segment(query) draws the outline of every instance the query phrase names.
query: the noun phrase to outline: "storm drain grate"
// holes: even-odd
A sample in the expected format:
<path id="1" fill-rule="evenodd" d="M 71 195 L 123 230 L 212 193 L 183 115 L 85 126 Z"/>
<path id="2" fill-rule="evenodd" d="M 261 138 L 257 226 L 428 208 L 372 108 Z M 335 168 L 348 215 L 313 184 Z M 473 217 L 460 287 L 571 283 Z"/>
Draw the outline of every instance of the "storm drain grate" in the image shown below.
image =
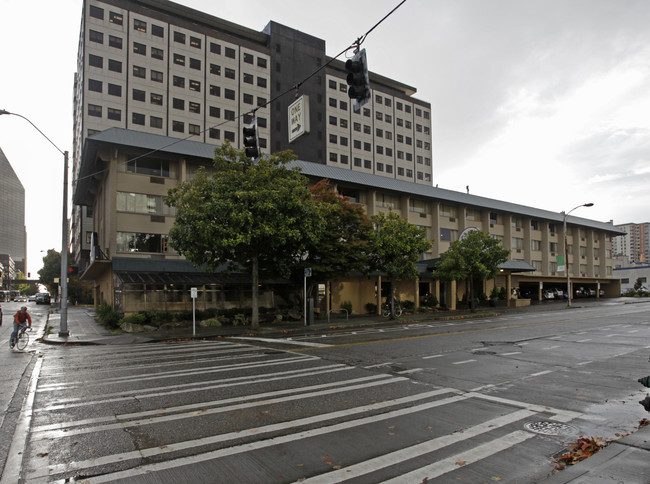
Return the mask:
<path id="1" fill-rule="evenodd" d="M 538 422 L 529 422 L 524 424 L 524 428 L 532 432 L 540 434 L 549 435 L 557 435 L 575 433 L 577 429 L 569 425 L 557 422 L 540 421 Z"/>

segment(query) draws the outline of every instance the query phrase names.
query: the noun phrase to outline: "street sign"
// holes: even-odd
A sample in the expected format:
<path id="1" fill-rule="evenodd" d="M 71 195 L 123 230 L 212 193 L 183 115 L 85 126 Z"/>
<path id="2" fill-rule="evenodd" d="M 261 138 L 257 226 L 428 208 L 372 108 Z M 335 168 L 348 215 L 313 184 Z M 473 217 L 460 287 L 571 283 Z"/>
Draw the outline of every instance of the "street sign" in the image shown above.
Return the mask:
<path id="1" fill-rule="evenodd" d="M 191 290 L 191 297 L 192 299 L 196 299 L 198 295 L 198 291 L 196 287 L 192 287 Z"/>
<path id="2" fill-rule="evenodd" d="M 309 133 L 310 129 L 309 120 L 309 98 L 307 95 L 303 95 L 288 107 L 289 143 L 293 142 L 302 136 Z"/>
<path id="3" fill-rule="evenodd" d="M 304 271 L 304 276 L 307 277 L 311 277 L 312 275 L 312 269 L 310 268 L 305 268 Z"/>

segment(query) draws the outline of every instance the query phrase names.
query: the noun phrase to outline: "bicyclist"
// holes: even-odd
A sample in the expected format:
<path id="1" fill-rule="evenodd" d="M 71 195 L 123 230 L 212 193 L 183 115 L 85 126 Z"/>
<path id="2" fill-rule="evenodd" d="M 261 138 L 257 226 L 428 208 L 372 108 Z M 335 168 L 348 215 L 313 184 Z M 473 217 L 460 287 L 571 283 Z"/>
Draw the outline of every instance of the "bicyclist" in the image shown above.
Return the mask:
<path id="1" fill-rule="evenodd" d="M 32 325 L 31 315 L 27 311 L 27 307 L 23 306 L 14 316 L 14 328 L 10 338 L 10 347 L 13 348 L 16 342 L 18 331 L 26 327 L 26 324 L 28 321 L 30 329 Z"/>

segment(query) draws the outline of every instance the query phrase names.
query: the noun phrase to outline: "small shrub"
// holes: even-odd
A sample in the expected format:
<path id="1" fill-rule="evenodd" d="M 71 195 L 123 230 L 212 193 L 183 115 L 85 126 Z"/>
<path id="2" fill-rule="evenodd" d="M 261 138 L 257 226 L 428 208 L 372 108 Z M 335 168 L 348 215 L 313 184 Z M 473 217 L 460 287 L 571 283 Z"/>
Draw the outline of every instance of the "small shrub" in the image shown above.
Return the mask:
<path id="1" fill-rule="evenodd" d="M 505 300 L 507 297 L 507 292 L 505 287 L 501 287 L 499 291 L 499 293 L 498 298 L 501 300 Z"/>
<path id="2" fill-rule="evenodd" d="M 348 314 L 352 314 L 352 302 L 350 301 L 345 301 L 341 304 L 341 308 L 347 310 Z"/>
<path id="3" fill-rule="evenodd" d="M 97 307 L 95 320 L 104 326 L 109 329 L 118 329 L 121 322 L 122 317 L 122 313 L 113 310 L 111 306 L 106 302 L 104 301 Z"/>
<path id="4" fill-rule="evenodd" d="M 130 315 L 123 318 L 122 322 L 126 323 L 143 325 L 147 323 L 147 316 L 143 313 L 134 313 Z"/>
<path id="5" fill-rule="evenodd" d="M 245 314 L 239 313 L 240 314 L 235 314 L 233 318 L 232 319 L 232 324 L 233 326 L 246 325 L 249 323 L 247 316 Z"/>
<path id="6" fill-rule="evenodd" d="M 372 314 L 376 314 L 377 312 L 377 305 L 374 303 L 370 303 L 370 302 L 365 304 L 365 308 L 367 313 Z"/>
<path id="7" fill-rule="evenodd" d="M 424 296 L 423 301 L 425 306 L 434 308 L 438 306 L 438 301 L 436 297 L 433 294 L 429 293 Z"/>
<path id="8" fill-rule="evenodd" d="M 402 305 L 403 310 L 408 311 L 412 311 L 415 309 L 415 305 L 414 301 L 406 300 L 401 302 L 401 307 Z"/>
<path id="9" fill-rule="evenodd" d="M 214 317 L 203 321 L 203 325 L 207 326 L 208 327 L 221 327 L 222 325 L 218 318 Z"/>

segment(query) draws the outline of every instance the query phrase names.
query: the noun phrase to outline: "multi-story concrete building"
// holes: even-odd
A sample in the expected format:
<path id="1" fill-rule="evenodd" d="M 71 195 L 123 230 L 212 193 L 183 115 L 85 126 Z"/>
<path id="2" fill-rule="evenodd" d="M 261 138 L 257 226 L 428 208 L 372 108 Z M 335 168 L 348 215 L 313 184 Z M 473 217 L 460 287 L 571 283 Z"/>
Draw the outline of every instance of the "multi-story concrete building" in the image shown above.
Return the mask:
<path id="1" fill-rule="evenodd" d="M 25 190 L 23 186 L 5 155 L 0 148 L 0 254 L 5 254 L 5 262 L 11 260 L 11 264 L 5 263 L 5 268 L 12 270 L 11 278 L 15 278 L 15 271 L 25 272 L 26 264 L 26 251 L 27 239 L 25 221 Z"/>
<path id="2" fill-rule="evenodd" d="M 616 227 L 625 233 L 614 238 L 613 245 L 614 256 L 624 257 L 630 263 L 645 263 L 650 261 L 650 223 L 643 223 L 637 224 L 633 223 L 616 225 Z"/>
<path id="3" fill-rule="evenodd" d="M 213 144 L 228 140 L 236 147 L 242 147 L 241 129 L 256 118 L 261 151 L 265 153 L 291 149 L 303 160 L 428 185 L 432 184 L 431 105 L 414 97 L 416 88 L 371 72 L 372 99 L 357 113 L 348 97 L 344 62 L 325 55 L 325 41 L 271 21 L 261 33 L 166 0 L 84 0 L 75 87 L 74 114 L 73 175 L 75 184 L 79 173 L 83 146 L 87 137 L 112 127 Z M 76 206 L 73 212 L 71 245 L 74 260 L 83 270 L 88 260 L 94 213 L 90 207 Z M 298 95 L 308 98 L 310 134 L 289 143 L 288 108 Z"/>
<path id="4" fill-rule="evenodd" d="M 174 220 L 174 212 L 162 204 L 168 189 L 192 177 L 197 167 L 211 163 L 214 149 L 212 144 L 187 141 L 176 143 L 170 137 L 113 128 L 90 137 L 85 144 L 75 197 L 75 203 L 92 207 L 95 214 L 96 245 L 91 264 L 83 277 L 95 280 L 97 300 L 106 300 L 127 311 L 143 309 L 190 309 L 189 286 L 200 287 L 199 307 L 246 303 L 249 284 L 246 280 L 218 274 L 203 274 L 168 247 L 168 234 Z M 482 229 L 501 241 L 511 252 L 511 260 L 503 265 L 502 275 L 483 284 L 483 292 L 489 294 L 494 287 L 506 289 L 506 293 L 525 292 L 537 299 L 545 287 L 567 291 L 565 271 L 558 271 L 557 258 L 567 241 L 569 267 L 573 285 L 590 289 L 597 295 L 618 296 L 621 282 L 612 276 L 612 237 L 622 233 L 611 224 L 569 216 L 565 235 L 562 214 L 352 170 L 304 161 L 297 161 L 303 173 L 314 182 L 328 178 L 339 192 L 362 204 L 369 215 L 392 210 L 425 230 L 434 243 L 431 251 L 422 255 L 423 261 L 433 261 L 468 229 Z M 378 304 L 383 284 L 381 277 L 357 276 L 330 284 L 323 288 L 322 310 L 339 306 L 344 301 L 351 301 L 355 312 L 362 312 L 368 303 Z M 401 282 L 398 287 L 401 298 L 418 304 L 421 296 L 430 292 L 451 309 L 466 296 L 465 285 L 434 280 L 426 262 L 422 262 L 419 280 Z M 271 301 L 272 288 L 265 284 L 267 301 Z"/>

